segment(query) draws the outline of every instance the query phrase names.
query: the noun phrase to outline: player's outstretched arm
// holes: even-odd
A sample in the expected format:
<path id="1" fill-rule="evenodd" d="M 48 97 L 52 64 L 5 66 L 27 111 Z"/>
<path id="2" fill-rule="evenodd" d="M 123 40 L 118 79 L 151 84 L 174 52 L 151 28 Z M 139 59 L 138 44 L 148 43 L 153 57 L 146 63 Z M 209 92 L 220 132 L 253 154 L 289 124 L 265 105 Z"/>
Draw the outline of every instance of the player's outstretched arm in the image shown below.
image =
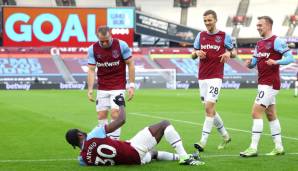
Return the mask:
<path id="1" fill-rule="evenodd" d="M 123 125 L 124 125 L 126 119 L 125 106 L 125 102 L 124 98 L 122 94 L 121 94 L 117 96 L 113 100 L 119 107 L 119 114 L 118 118 L 109 124 L 105 127 L 106 134 L 110 133 L 121 127 Z"/>
<path id="2" fill-rule="evenodd" d="M 94 65 L 88 65 L 88 76 L 87 80 L 88 84 L 88 99 L 92 102 L 94 102 L 93 95 L 93 88 L 95 77 L 95 70 L 96 66 Z"/>
<path id="3" fill-rule="evenodd" d="M 135 83 L 135 67 L 133 58 L 131 58 L 125 61 L 128 67 L 129 79 L 129 83 L 130 83 L 128 91 L 128 101 L 130 101 L 134 96 L 134 92 L 135 86 L 134 81 Z"/>

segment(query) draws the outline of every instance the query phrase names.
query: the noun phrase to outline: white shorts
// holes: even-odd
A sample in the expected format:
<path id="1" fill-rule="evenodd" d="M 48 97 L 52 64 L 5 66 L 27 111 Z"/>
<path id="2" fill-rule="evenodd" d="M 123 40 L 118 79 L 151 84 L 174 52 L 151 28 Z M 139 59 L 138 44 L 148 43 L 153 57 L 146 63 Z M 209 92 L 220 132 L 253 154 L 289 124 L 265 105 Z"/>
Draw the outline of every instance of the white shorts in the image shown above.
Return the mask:
<path id="1" fill-rule="evenodd" d="M 96 112 L 103 111 L 111 109 L 119 109 L 119 106 L 116 104 L 115 104 L 113 100 L 115 97 L 116 96 L 122 93 L 125 98 L 125 90 L 112 90 L 108 91 L 102 90 L 97 90 L 96 107 Z"/>
<path id="2" fill-rule="evenodd" d="M 298 89 L 298 81 L 295 81 L 295 87 L 297 87 Z"/>
<path id="3" fill-rule="evenodd" d="M 137 133 L 134 137 L 129 140 L 128 142 L 130 142 L 132 147 L 138 152 L 141 160 L 141 164 L 145 164 L 150 162 L 151 160 L 151 156 L 150 152 L 157 144 L 155 137 L 153 137 L 147 126 L 146 128 L 145 128 Z"/>
<path id="4" fill-rule="evenodd" d="M 200 93 L 201 99 L 203 103 L 208 102 L 206 101 L 216 103 L 217 99 L 218 99 L 222 84 L 222 79 L 216 78 L 212 78 L 214 79 L 209 79 L 199 80 Z"/>
<path id="5" fill-rule="evenodd" d="M 275 97 L 278 93 L 279 91 L 272 88 L 272 86 L 266 85 L 258 85 L 258 93 L 255 100 L 255 103 L 265 107 L 267 108 L 269 106 L 276 103 L 276 101 Z"/>

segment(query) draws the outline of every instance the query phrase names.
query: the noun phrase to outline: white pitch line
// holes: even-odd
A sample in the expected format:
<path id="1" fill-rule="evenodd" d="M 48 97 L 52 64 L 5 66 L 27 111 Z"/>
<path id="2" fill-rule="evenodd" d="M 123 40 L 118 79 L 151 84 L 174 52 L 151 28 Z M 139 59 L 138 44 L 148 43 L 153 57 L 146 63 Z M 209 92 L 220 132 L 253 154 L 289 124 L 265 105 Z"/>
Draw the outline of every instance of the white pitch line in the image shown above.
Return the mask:
<path id="1" fill-rule="evenodd" d="M 172 121 L 177 122 L 184 123 L 192 125 L 201 126 L 203 126 L 203 124 L 189 121 L 175 119 L 158 116 L 154 116 L 140 113 L 131 112 L 133 113 L 129 113 L 129 115 L 143 116 L 143 117 L 159 119 Z M 226 127 L 226 129 L 234 131 L 239 132 L 251 133 L 251 131 L 244 130 L 235 128 L 232 128 Z M 287 139 L 294 140 L 298 141 L 298 138 L 294 137 L 284 136 L 282 136 L 282 138 Z M 271 136 L 271 134 L 263 133 L 263 135 L 270 136 Z"/>
<path id="2" fill-rule="evenodd" d="M 202 159 L 206 158 L 210 158 L 223 157 L 240 157 L 239 153 L 238 155 L 234 154 L 222 154 L 208 155 L 202 155 L 204 154 L 200 155 L 202 158 Z M 285 153 L 285 155 L 298 155 L 298 153 L 296 152 L 292 153 Z M 258 156 L 268 156 L 265 154 L 258 154 Z"/>
<path id="3" fill-rule="evenodd" d="M 8 163 L 23 162 L 49 162 L 64 161 L 74 161 L 78 159 L 33 159 L 29 160 L 23 159 L 25 160 L 18 159 L 16 160 L 0 160 L 0 163 Z"/>
<path id="4" fill-rule="evenodd" d="M 13 163 L 26 162 L 30 163 L 31 162 L 50 162 L 67 161 L 75 161 L 78 159 L 73 158 L 70 158 L 66 159 L 37 159 L 33 160 L 35 159 L 28 160 L 24 159 L 24 160 L 19 159 L 15 160 L 0 160 L 0 163 Z M 206 155 L 202 154 L 201 156 L 203 159 L 206 158 L 210 158 L 227 157 L 240 157 L 239 155 L 233 154 L 220 154 L 210 155 Z M 298 155 L 298 152 L 293 152 L 295 153 L 287 153 L 284 155 Z M 259 154 L 259 156 L 266 156 L 266 154 Z"/>

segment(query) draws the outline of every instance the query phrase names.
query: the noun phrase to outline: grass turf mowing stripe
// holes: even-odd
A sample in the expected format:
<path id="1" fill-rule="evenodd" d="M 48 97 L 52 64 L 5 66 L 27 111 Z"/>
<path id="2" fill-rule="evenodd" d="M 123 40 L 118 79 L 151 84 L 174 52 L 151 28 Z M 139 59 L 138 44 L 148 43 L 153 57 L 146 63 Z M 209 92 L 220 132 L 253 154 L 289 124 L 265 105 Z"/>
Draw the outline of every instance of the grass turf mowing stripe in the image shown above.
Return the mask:
<path id="1" fill-rule="evenodd" d="M 182 123 L 184 123 L 192 125 L 203 126 L 203 124 L 199 123 L 197 123 L 189 121 L 175 119 L 158 116 L 154 116 L 140 113 L 132 112 L 133 113 L 129 113 L 128 115 L 132 115 L 145 117 L 150 118 L 166 120 Z M 226 129 L 239 132 L 251 133 L 251 131 L 244 130 L 235 128 L 232 128 L 226 127 Z M 298 138 L 294 137 L 284 136 L 282 136 L 282 138 L 292 140 L 298 141 Z M 264 133 L 261 135 L 271 136 L 271 134 Z"/>

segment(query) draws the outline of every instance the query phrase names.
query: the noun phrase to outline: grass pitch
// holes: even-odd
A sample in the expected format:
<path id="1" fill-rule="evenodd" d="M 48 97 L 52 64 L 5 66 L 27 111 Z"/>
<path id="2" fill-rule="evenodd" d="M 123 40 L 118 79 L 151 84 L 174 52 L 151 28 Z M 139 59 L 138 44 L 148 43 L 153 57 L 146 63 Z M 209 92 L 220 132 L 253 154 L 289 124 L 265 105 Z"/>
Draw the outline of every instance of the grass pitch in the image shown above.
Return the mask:
<path id="1" fill-rule="evenodd" d="M 209 137 L 205 152 L 201 153 L 202 158 L 207 164 L 203 166 L 179 166 L 177 162 L 168 162 L 160 161 L 142 166 L 120 166 L 97 168 L 99 167 L 80 167 L 75 159 L 79 152 L 66 143 L 64 136 L 67 129 L 75 127 L 89 131 L 97 124 L 97 118 L 95 110 L 95 104 L 87 100 L 86 91 L 35 90 L 31 91 L 0 91 L 0 133 L 1 137 L 0 144 L 0 170 L 7 171 L 20 170 L 27 171 L 54 170 L 52 171 L 69 170 L 152 170 L 229 170 L 298 170 L 298 125 L 298 98 L 293 98 L 293 90 L 281 90 L 277 97 L 277 109 L 282 128 L 283 141 L 286 152 L 285 156 L 274 156 L 270 157 L 262 155 L 272 150 L 274 146 L 270 134 L 268 122 L 264 116 L 264 130 L 259 147 L 259 157 L 251 158 L 239 158 L 239 152 L 247 148 L 250 143 L 252 119 L 250 113 L 256 94 L 256 89 L 227 90 L 223 89 L 221 93 L 217 108 L 232 138 L 232 143 L 224 150 L 217 150 L 217 146 L 222 140 L 214 127 Z M 194 151 L 193 143 L 199 140 L 204 119 L 204 111 L 199 96 L 198 90 L 137 90 L 134 100 L 127 103 L 127 121 L 122 130 L 122 139 L 128 139 L 144 127 L 164 119 L 170 120 L 182 137 L 185 148 L 189 153 Z M 163 139 L 157 149 L 175 152 Z"/>

